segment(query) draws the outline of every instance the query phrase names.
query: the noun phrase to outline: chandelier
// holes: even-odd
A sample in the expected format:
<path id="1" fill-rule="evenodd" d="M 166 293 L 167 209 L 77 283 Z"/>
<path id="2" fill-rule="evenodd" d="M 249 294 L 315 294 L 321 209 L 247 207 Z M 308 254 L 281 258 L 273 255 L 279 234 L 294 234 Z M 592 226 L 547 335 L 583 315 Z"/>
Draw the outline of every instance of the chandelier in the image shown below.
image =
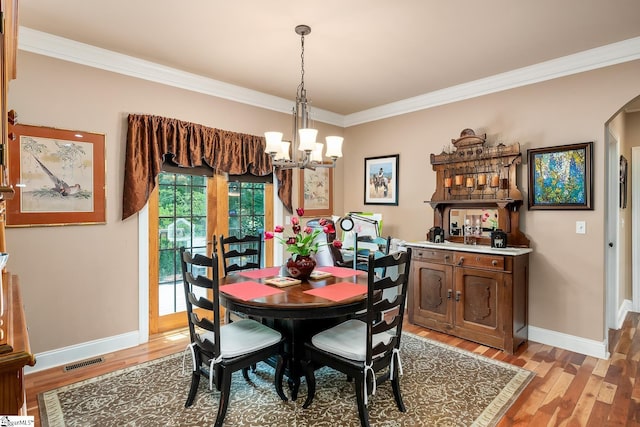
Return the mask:
<path id="1" fill-rule="evenodd" d="M 312 169 L 320 167 L 329 168 L 334 168 L 336 164 L 336 159 L 342 157 L 342 146 L 343 138 L 338 136 L 327 136 L 325 156 L 331 159 L 331 163 L 323 163 L 323 156 L 324 144 L 316 142 L 318 130 L 310 127 L 309 118 L 309 103 L 304 85 L 304 37 L 312 32 L 308 25 L 299 25 L 295 27 L 295 31 L 301 38 L 301 82 L 297 89 L 296 96 L 296 103 L 293 109 L 293 133 L 291 142 L 282 140 L 283 132 L 265 132 L 266 145 L 265 151 L 271 158 L 273 166 L 281 169 L 306 168 Z"/>

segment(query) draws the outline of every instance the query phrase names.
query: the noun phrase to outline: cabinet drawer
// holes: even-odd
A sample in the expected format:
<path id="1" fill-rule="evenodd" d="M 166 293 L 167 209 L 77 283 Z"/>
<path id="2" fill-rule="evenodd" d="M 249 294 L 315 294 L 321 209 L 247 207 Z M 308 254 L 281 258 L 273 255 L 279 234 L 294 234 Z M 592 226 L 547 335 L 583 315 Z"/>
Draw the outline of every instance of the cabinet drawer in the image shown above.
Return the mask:
<path id="1" fill-rule="evenodd" d="M 483 268 L 501 271 L 505 269 L 505 257 L 497 255 L 489 255 L 473 253 L 466 253 L 456 252 L 454 255 L 454 264 L 457 266 Z"/>
<path id="2" fill-rule="evenodd" d="M 419 248 L 415 248 L 412 252 L 412 258 L 416 260 L 427 261 L 441 263 L 451 264 L 453 259 L 453 253 L 449 251 L 443 250 L 426 249 Z"/>

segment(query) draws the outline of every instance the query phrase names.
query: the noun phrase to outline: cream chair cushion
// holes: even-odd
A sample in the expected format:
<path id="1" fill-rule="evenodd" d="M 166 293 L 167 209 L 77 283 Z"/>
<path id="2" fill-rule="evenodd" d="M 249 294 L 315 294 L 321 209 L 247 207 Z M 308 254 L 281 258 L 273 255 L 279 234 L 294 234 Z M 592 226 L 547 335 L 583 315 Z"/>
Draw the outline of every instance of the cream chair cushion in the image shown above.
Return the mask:
<path id="1" fill-rule="evenodd" d="M 242 319 L 220 327 L 221 340 L 221 356 L 224 358 L 231 358 L 255 351 L 269 346 L 278 342 L 282 338 L 280 333 L 256 321 L 249 319 Z M 202 340 L 206 339 L 212 342 L 215 340 L 213 332 L 208 332 L 200 336 Z"/>
<path id="2" fill-rule="evenodd" d="M 313 345 L 323 350 L 351 360 L 364 361 L 366 357 L 366 340 L 367 328 L 366 323 L 360 320 L 351 319 L 319 333 L 312 337 L 312 341 Z M 393 336 L 386 332 L 374 335 L 372 344 L 374 348 L 381 342 L 387 343 L 391 340 Z"/>

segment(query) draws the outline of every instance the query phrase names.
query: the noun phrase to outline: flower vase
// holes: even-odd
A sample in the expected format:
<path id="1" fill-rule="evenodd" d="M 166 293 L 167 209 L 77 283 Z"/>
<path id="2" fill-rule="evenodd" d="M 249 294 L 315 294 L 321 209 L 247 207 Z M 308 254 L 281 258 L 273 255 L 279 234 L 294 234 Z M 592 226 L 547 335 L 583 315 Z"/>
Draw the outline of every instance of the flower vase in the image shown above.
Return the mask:
<path id="1" fill-rule="evenodd" d="M 310 256 L 302 256 L 298 255 L 297 257 L 293 257 L 289 258 L 286 264 L 287 269 L 290 276 L 297 279 L 304 281 L 308 279 L 316 266 L 316 262 L 314 258 Z"/>

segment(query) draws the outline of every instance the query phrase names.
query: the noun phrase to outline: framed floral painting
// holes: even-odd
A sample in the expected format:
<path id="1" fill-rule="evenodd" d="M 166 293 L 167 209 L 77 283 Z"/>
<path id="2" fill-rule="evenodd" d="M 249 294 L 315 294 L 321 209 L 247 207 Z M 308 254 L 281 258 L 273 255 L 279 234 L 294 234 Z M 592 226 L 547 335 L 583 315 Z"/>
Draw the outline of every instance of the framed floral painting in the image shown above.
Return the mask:
<path id="1" fill-rule="evenodd" d="M 592 150 L 593 142 L 581 143 L 528 150 L 528 201 L 530 210 L 593 210 L 593 194 L 592 181 L 593 177 L 592 156 Z"/>

